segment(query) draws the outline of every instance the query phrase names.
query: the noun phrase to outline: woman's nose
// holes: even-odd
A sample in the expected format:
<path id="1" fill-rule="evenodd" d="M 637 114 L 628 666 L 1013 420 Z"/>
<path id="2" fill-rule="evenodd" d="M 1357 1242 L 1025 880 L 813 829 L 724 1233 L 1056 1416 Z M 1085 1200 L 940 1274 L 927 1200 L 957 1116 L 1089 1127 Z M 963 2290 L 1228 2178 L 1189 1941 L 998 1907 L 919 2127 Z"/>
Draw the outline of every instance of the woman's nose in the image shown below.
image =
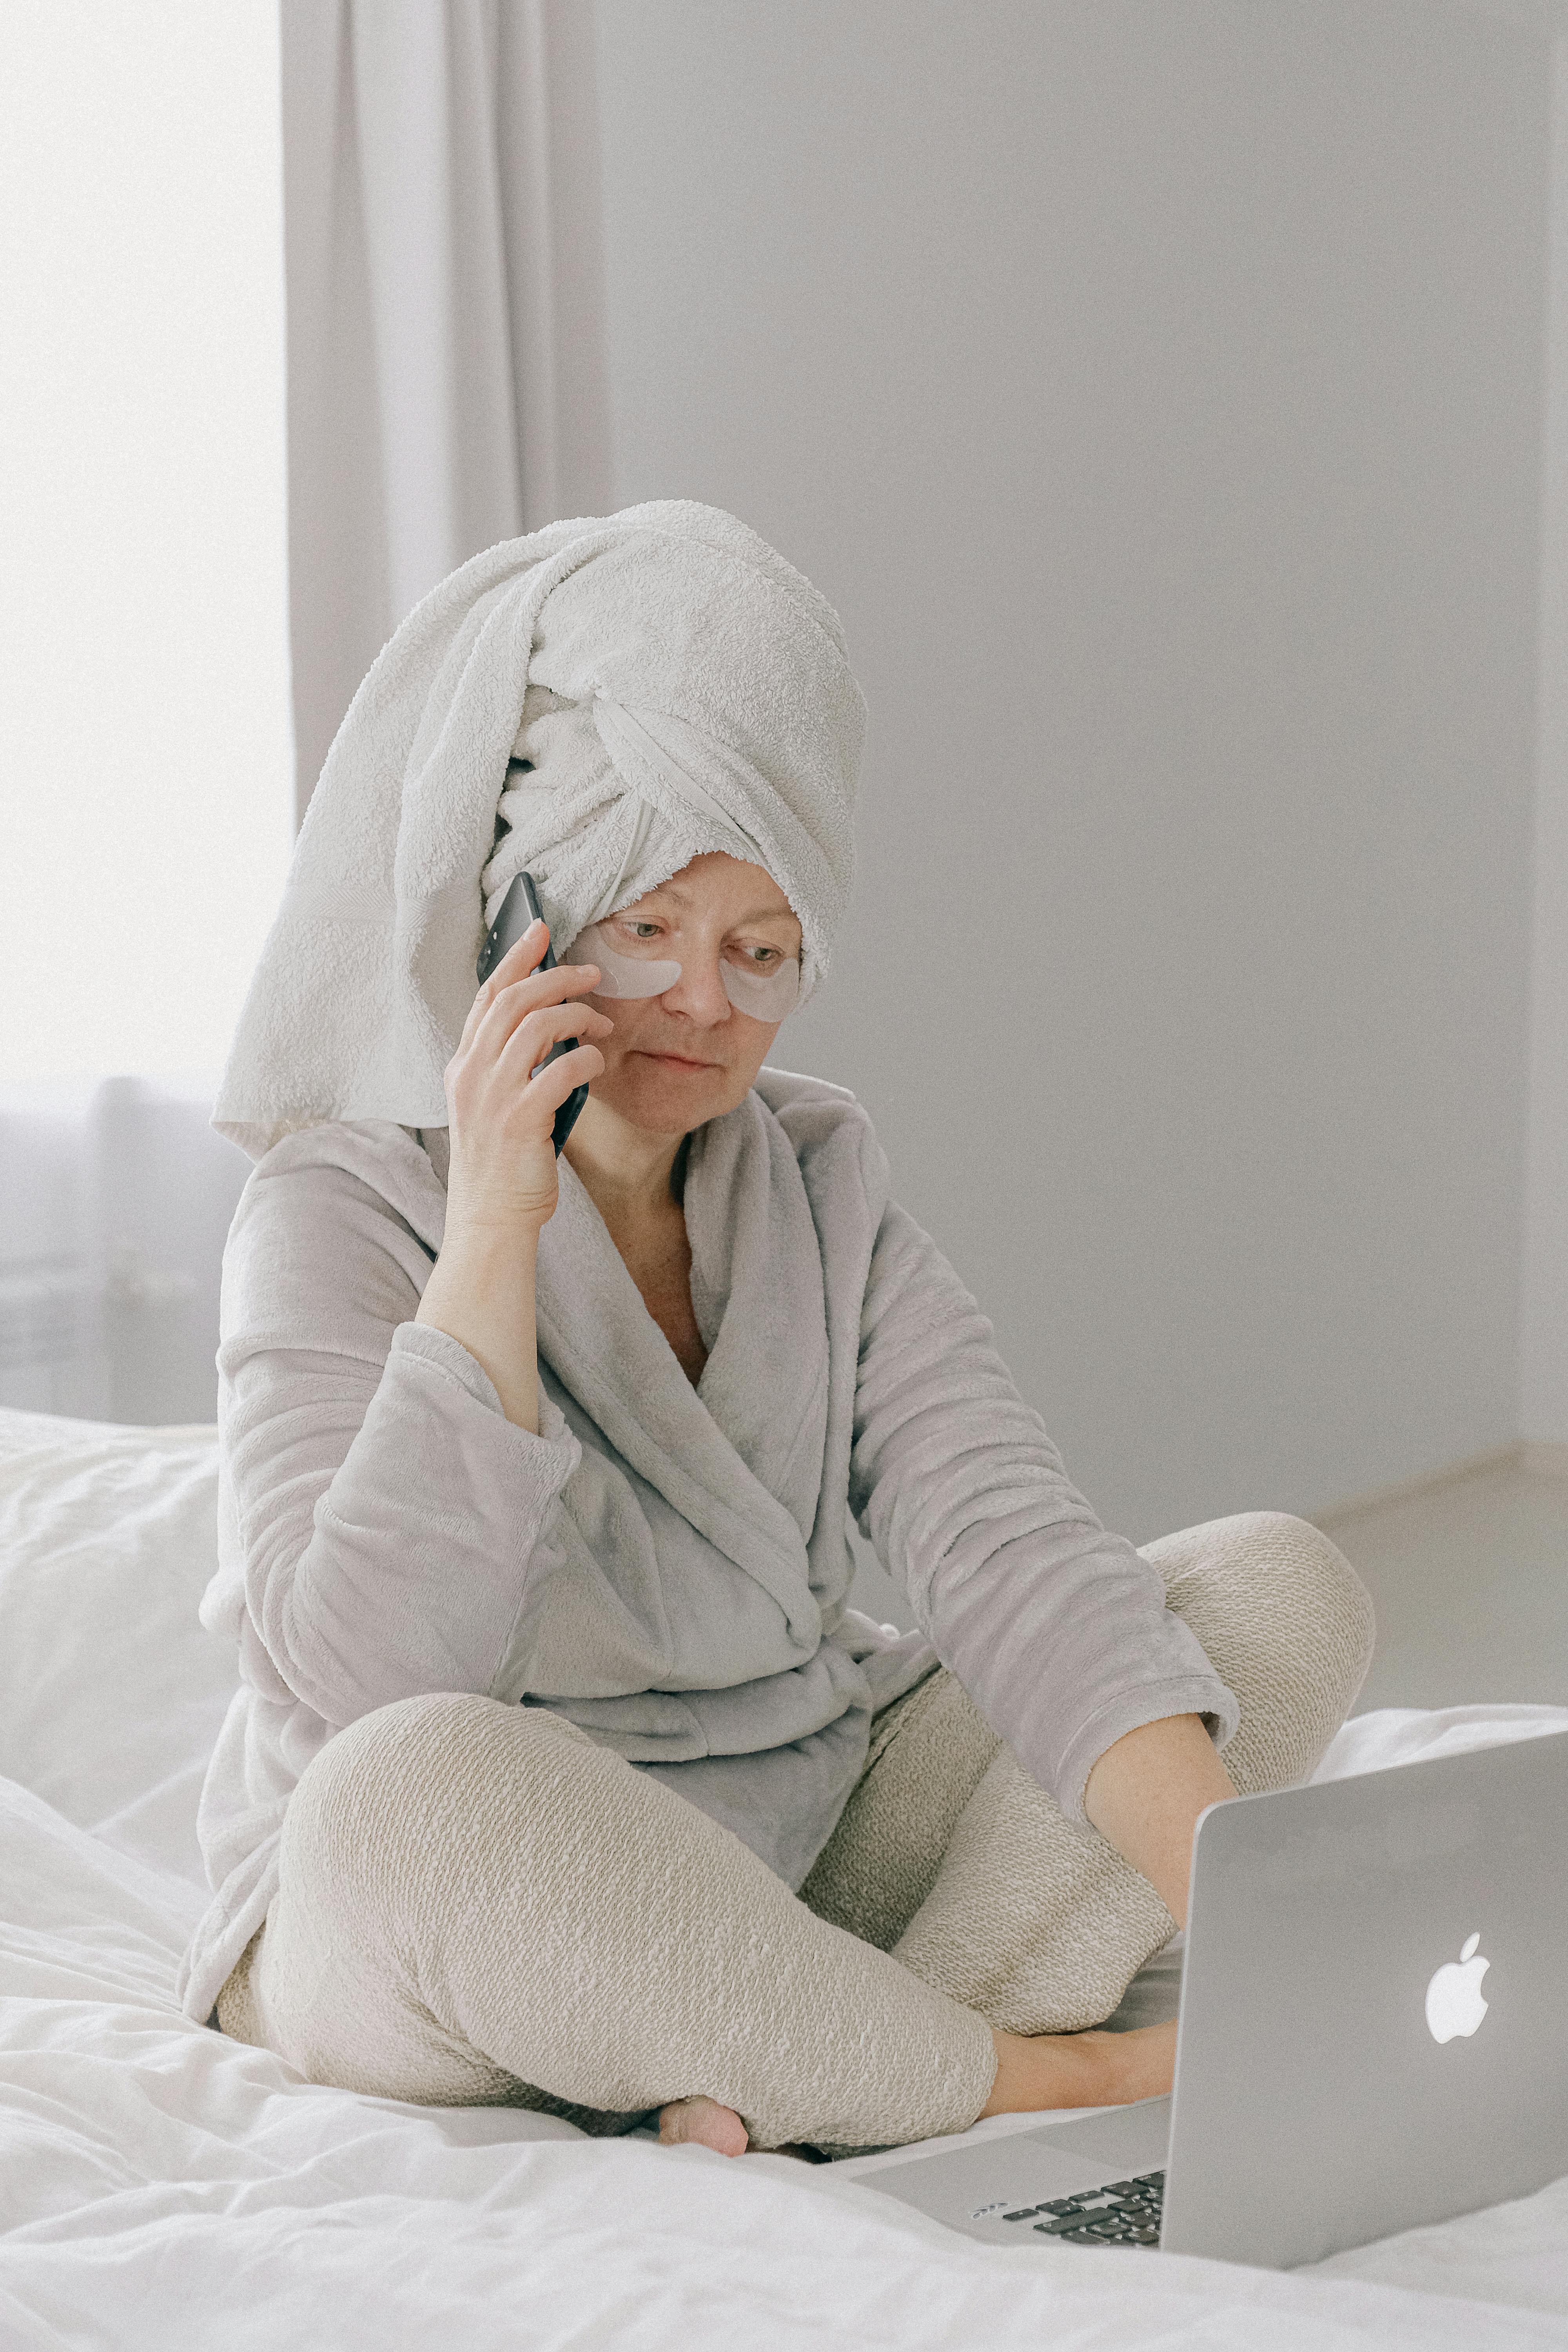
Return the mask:
<path id="1" fill-rule="evenodd" d="M 704 1026 L 714 1025 L 729 1019 L 731 1008 L 724 990 L 718 958 L 683 958 L 680 981 L 664 994 L 662 1003 Z"/>

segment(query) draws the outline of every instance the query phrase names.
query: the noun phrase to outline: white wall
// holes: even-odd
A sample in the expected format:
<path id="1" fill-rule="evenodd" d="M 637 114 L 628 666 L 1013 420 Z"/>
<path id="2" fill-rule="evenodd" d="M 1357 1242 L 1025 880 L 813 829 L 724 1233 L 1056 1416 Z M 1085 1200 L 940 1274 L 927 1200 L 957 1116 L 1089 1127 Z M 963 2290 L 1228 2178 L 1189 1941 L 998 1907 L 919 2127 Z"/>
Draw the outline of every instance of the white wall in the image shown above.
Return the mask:
<path id="1" fill-rule="evenodd" d="M 900 1188 L 994 1315 L 1007 1356 L 1099 1507 L 1135 1537 L 1248 1505 L 1310 1508 L 1517 1435 L 1548 73 L 1540 32 L 1436 0 L 856 0 L 737 8 L 728 0 L 597 0 L 611 400 L 618 500 L 685 492 L 730 505 L 779 543 L 840 605 L 873 714 L 856 912 L 828 985 L 780 1055 L 854 1086 L 877 1117 Z"/>
<path id="2" fill-rule="evenodd" d="M 1521 1433 L 1528 1442 L 1568 1445 L 1568 37 L 1559 37 L 1553 53 L 1545 440 L 1542 503 L 1542 551 L 1529 1135 L 1523 1264 Z"/>

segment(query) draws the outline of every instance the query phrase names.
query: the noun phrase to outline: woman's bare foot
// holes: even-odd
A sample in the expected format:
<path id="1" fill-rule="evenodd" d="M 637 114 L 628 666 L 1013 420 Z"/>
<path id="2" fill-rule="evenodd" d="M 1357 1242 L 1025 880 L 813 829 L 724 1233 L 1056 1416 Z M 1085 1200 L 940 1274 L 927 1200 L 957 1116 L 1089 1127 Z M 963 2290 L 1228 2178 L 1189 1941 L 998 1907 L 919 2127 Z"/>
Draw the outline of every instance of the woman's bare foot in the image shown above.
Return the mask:
<path id="1" fill-rule="evenodd" d="M 1072 2034 L 1019 2036 L 993 2029 L 998 2068 L 990 2095 L 977 2120 L 1000 2114 L 1126 2103 L 1168 2093 L 1173 2081 L 1176 2024 L 1170 2022 L 1116 2034 L 1097 2029 Z M 700 2144 L 726 2156 L 742 2155 L 750 2145 L 745 2126 L 738 2113 L 708 2096 L 695 2095 L 668 2104 L 659 2114 L 659 2138 L 665 2145 Z"/>
<path id="2" fill-rule="evenodd" d="M 997 2073 L 981 2117 L 1007 2113 L 1125 2103 L 1169 2092 L 1173 2082 L 1176 2028 L 1175 2021 L 1120 2033 L 1093 2030 L 1072 2034 L 1021 2036 L 993 2030 L 997 2052 Z"/>
<path id="3" fill-rule="evenodd" d="M 661 2109 L 659 2118 L 659 2139 L 665 2145 L 693 2144 L 704 2146 L 728 2157 L 745 2153 L 749 2144 L 747 2130 L 738 2113 L 709 2097 L 698 2095 L 669 2103 Z"/>

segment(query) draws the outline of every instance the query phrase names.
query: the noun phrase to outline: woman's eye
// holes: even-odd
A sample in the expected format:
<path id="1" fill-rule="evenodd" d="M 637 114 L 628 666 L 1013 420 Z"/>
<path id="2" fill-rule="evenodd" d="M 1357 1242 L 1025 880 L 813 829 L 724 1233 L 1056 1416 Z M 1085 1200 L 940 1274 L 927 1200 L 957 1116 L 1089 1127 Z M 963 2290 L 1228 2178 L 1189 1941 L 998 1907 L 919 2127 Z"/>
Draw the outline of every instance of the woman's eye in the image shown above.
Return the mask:
<path id="1" fill-rule="evenodd" d="M 754 969 L 767 971 L 782 960 L 782 952 L 774 948 L 765 947 L 745 948 L 741 950 L 743 960 Z"/>

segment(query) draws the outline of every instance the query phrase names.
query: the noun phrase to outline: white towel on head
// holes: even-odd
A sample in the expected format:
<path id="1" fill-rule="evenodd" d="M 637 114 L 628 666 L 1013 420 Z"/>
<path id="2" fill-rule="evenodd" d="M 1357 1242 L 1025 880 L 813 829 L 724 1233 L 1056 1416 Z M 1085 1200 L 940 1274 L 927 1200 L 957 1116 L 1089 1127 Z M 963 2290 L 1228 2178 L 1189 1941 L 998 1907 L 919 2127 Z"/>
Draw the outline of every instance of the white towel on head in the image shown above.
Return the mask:
<path id="1" fill-rule="evenodd" d="M 442 583 L 402 624 L 365 677 L 331 749 L 298 841 L 280 907 L 248 992 L 218 1093 L 214 1124 L 257 1159 L 285 1132 L 329 1120 L 381 1118 L 418 1127 L 446 1124 L 443 1075 L 476 991 L 475 965 L 486 928 L 518 870 L 533 874 L 559 955 L 584 925 L 628 903 L 702 854 L 719 849 L 765 866 L 801 920 L 803 994 L 824 972 L 852 877 L 852 811 L 866 715 L 833 608 L 762 539 L 723 511 L 689 501 L 659 501 L 606 518 L 563 522 L 486 551 Z"/>

